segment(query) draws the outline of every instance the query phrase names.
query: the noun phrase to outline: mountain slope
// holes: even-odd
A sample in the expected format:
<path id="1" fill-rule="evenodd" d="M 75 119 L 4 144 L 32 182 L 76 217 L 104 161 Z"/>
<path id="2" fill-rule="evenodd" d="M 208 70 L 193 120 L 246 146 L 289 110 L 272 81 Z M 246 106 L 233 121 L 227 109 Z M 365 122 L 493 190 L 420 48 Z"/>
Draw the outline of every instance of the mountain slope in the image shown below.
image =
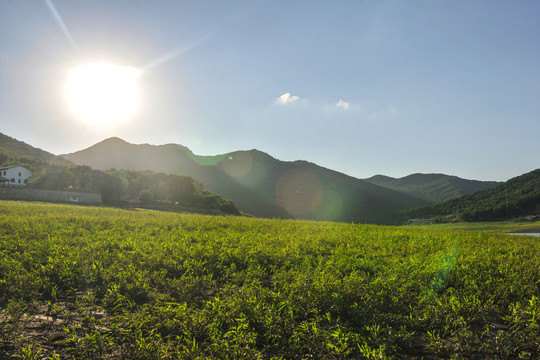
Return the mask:
<path id="1" fill-rule="evenodd" d="M 74 165 L 71 162 L 46 151 L 36 148 L 23 142 L 10 137 L 4 134 L 0 133 L 0 166 L 17 164 L 22 165 L 35 172 L 40 170 L 45 167 L 53 165 L 65 166 Z"/>
<path id="2" fill-rule="evenodd" d="M 160 172 L 188 175 L 201 182 L 206 189 L 234 201 L 242 211 L 261 217 L 272 217 L 379 223 L 395 223 L 395 214 L 405 209 L 426 205 L 426 201 L 318 166 L 304 161 L 286 162 L 278 160 L 259 150 L 241 151 L 215 156 L 201 156 L 193 154 L 189 149 L 180 145 L 170 144 L 157 146 L 145 144 L 140 145 L 130 144 L 118 138 L 109 138 L 87 149 L 62 156 L 77 164 L 88 165 L 97 169 L 123 168 L 130 170 L 150 170 Z"/>
<path id="3" fill-rule="evenodd" d="M 540 168 L 512 179 L 493 188 L 447 201 L 443 203 L 419 209 L 412 211 L 413 216 L 446 216 L 459 214 L 460 218 L 467 220 L 493 220 L 540 213 Z"/>
<path id="4" fill-rule="evenodd" d="M 377 175 L 367 179 L 366 181 L 402 192 L 406 194 L 426 200 L 432 203 L 440 203 L 464 195 L 493 188 L 501 183 L 490 181 L 480 181 L 463 179 L 458 177 L 442 174 L 413 174 L 399 179 L 381 175 Z"/>

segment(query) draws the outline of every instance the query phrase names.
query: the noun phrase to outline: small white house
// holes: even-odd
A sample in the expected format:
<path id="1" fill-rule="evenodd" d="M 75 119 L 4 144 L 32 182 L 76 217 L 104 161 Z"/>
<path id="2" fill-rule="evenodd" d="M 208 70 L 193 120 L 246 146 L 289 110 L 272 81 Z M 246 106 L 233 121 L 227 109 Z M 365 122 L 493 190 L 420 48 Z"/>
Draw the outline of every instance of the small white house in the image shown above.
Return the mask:
<path id="1" fill-rule="evenodd" d="M 5 186 L 26 186 L 32 174 L 30 170 L 22 166 L 18 165 L 13 165 L 11 166 L 0 167 L 0 185 Z"/>
<path id="2" fill-rule="evenodd" d="M 81 203 L 83 202 L 83 198 L 82 195 L 70 195 L 65 197 L 65 201 L 68 202 Z"/>

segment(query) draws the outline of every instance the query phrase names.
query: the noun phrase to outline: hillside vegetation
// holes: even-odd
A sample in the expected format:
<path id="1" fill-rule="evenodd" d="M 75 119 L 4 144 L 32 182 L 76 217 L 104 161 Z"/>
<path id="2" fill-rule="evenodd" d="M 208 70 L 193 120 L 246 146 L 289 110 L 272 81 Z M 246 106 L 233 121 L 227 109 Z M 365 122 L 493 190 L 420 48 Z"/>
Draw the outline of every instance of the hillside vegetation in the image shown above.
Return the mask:
<path id="1" fill-rule="evenodd" d="M 459 216 L 460 219 L 476 221 L 487 220 L 497 220 L 519 216 L 540 214 L 540 168 L 512 179 L 491 189 L 464 196 L 439 204 L 433 206 L 420 209 L 411 212 L 411 216 L 449 216 L 454 217 Z"/>
<path id="2" fill-rule="evenodd" d="M 47 152 L 0 133 L 0 166 L 15 165 L 22 165 L 34 172 L 38 172 L 45 168 L 63 166 L 67 166 L 74 165 L 70 161 Z"/>
<path id="3" fill-rule="evenodd" d="M 415 197 L 423 199 L 432 203 L 439 203 L 456 198 L 460 196 L 493 188 L 501 183 L 493 181 L 483 181 L 469 180 L 443 174 L 413 174 L 400 178 L 394 178 L 381 175 L 377 175 L 365 180 L 372 183 L 399 191 Z"/>
<path id="4" fill-rule="evenodd" d="M 389 189 L 304 161 L 287 162 L 278 160 L 258 150 L 238 151 L 217 156 L 202 156 L 194 154 L 188 149 L 180 145 L 172 144 L 156 146 L 145 144 L 137 145 L 128 143 L 118 138 L 111 138 L 84 150 L 62 156 L 78 164 L 104 170 L 110 169 L 145 170 L 191 176 L 208 190 L 233 201 L 244 212 L 260 217 L 269 217 L 376 223 L 397 223 L 396 214 L 406 209 L 427 205 L 426 201 Z"/>
<path id="5" fill-rule="evenodd" d="M 23 358 L 130 359 L 228 358 L 271 359 L 391 359 L 416 358 L 537 359 L 540 355 L 540 244 L 536 238 L 471 232 L 437 231 L 348 224 L 210 216 L 0 201 L 0 359 L 16 355 Z"/>
<path id="6" fill-rule="evenodd" d="M 112 169 L 107 171 L 93 169 L 88 166 L 76 166 L 70 161 L 52 154 L 0 133 L 0 166 L 13 165 L 23 165 L 33 172 L 28 187 L 32 188 L 54 190 L 69 190 L 100 193 L 104 204 L 122 205 L 121 200 L 126 199 L 133 201 L 142 200 L 143 206 L 172 210 L 178 209 L 171 206 L 167 207 L 164 203 L 176 204 L 196 210 L 214 210 L 228 214 L 240 215 L 240 211 L 232 201 L 203 189 L 202 185 L 191 177 L 174 174 L 155 173 L 151 171 L 129 171 Z"/>
<path id="7" fill-rule="evenodd" d="M 179 206 L 197 209 L 216 210 L 227 214 L 240 215 L 240 211 L 233 202 L 203 189 L 201 185 L 190 177 L 173 174 L 156 173 L 149 171 L 110 170 L 106 171 L 96 170 L 86 166 L 72 166 L 66 167 L 50 168 L 32 177 L 29 187 L 41 189 L 99 192 L 105 204 L 124 206 L 128 203 L 137 203 L 152 208 L 158 208 L 168 210 L 179 210 Z"/>

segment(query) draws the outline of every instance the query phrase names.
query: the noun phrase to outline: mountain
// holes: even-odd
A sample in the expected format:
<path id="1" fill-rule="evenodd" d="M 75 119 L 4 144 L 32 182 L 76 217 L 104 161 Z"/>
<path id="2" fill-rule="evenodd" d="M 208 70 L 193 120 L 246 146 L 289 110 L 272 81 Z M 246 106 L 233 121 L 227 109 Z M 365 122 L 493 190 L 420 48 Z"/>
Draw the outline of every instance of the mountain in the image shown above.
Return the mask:
<path id="1" fill-rule="evenodd" d="M 495 220 L 520 216 L 538 214 L 540 213 L 540 168 L 511 179 L 493 188 L 467 195 L 438 204 L 411 211 L 411 217 L 455 216 L 458 214 L 461 219 L 478 221 L 483 220 Z"/>
<path id="2" fill-rule="evenodd" d="M 43 150 L 39 149 L 20 141 L 0 133 L 0 165 L 2 166 L 18 164 L 26 167 L 34 172 L 38 171 L 46 167 L 53 166 L 65 166 L 74 165 L 70 161 Z"/>
<path id="3" fill-rule="evenodd" d="M 376 223 L 396 223 L 396 214 L 406 209 L 427 205 L 427 201 L 359 179 L 304 161 L 287 162 L 278 160 L 263 152 L 256 150 L 240 151 L 214 156 L 202 156 L 194 154 L 186 147 L 175 144 L 159 145 L 139 144 L 131 144 L 119 138 L 110 138 L 84 150 L 61 156 L 79 165 L 86 165 L 103 170 L 114 168 L 132 170 L 149 170 L 190 176 L 202 183 L 205 189 L 234 201 L 241 210 L 254 216 Z"/>
<path id="4" fill-rule="evenodd" d="M 501 184 L 500 182 L 490 181 L 480 181 L 463 179 L 458 177 L 442 174 L 421 174 L 417 173 L 400 178 L 394 178 L 382 175 L 376 175 L 365 180 L 375 184 L 399 191 L 412 196 L 423 199 L 432 203 L 440 203 L 460 196 L 477 192 L 489 189 Z"/>

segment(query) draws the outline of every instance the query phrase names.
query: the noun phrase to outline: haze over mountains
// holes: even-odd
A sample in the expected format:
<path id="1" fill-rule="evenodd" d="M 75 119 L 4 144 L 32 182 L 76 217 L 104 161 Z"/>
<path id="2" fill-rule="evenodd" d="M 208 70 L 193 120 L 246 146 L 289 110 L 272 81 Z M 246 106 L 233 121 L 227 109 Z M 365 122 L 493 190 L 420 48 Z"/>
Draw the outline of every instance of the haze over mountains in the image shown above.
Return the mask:
<path id="1" fill-rule="evenodd" d="M 305 161 L 286 162 L 278 160 L 259 150 L 241 151 L 215 156 L 201 156 L 193 154 L 189 149 L 181 145 L 171 144 L 155 146 L 146 144 L 138 145 L 128 143 L 118 138 L 110 138 L 84 150 L 61 156 L 77 164 L 86 165 L 99 169 L 122 168 L 132 170 L 149 170 L 160 172 L 188 175 L 201 182 L 205 188 L 226 198 L 233 200 L 242 211 L 255 216 L 344 221 L 377 222 L 391 222 L 397 212 L 410 208 L 426 205 L 427 201 L 420 199 L 327 169 Z"/>
<path id="2" fill-rule="evenodd" d="M 439 197 L 446 199 L 466 193 L 496 185 L 495 182 L 477 182 L 439 174 L 434 180 L 432 175 L 416 175 L 410 180 L 417 180 L 419 185 L 410 184 L 415 191 L 386 182 L 376 183 L 380 176 L 365 180 L 359 179 L 304 161 L 287 162 L 278 160 L 259 150 L 238 151 L 216 156 L 202 156 L 194 154 L 184 146 L 173 144 L 155 146 L 146 144 L 135 145 L 118 138 L 109 138 L 84 150 L 62 156 L 74 163 L 104 170 L 115 168 L 152 171 L 188 175 L 201 182 L 206 189 L 234 201 L 241 210 L 254 216 L 315 219 L 320 220 L 371 222 L 380 223 L 393 223 L 403 210 L 419 207 L 437 202 L 437 190 L 444 194 Z M 422 193 L 422 186 L 431 188 L 432 195 Z"/>
<path id="3" fill-rule="evenodd" d="M 28 168 L 33 171 L 36 171 L 43 167 L 52 165 L 65 166 L 74 165 L 70 161 L 46 151 L 37 148 L 2 133 L 0 133 L 0 165 L 24 164 Z"/>
<path id="4" fill-rule="evenodd" d="M 428 201 L 432 203 L 440 203 L 464 195 L 490 189 L 502 183 L 494 181 L 486 181 L 468 180 L 453 176 L 442 174 L 413 174 L 400 178 L 394 178 L 382 175 L 376 175 L 365 180 L 372 183 L 399 191 Z"/>
<path id="5" fill-rule="evenodd" d="M 414 174 L 398 179 L 378 174 L 368 179 L 359 179 L 304 161 L 283 162 L 259 150 L 239 151 L 213 156 L 202 156 L 194 154 L 186 147 L 175 144 L 159 145 L 131 144 L 119 138 L 109 138 L 86 149 L 70 154 L 57 156 L 0 133 L 0 159 L 2 165 L 17 163 L 36 169 L 52 166 L 86 165 L 98 170 L 120 169 L 150 171 L 190 176 L 202 184 L 205 189 L 234 201 L 240 210 L 247 214 L 260 217 L 294 218 L 335 221 L 350 221 L 393 224 L 400 223 L 413 214 L 410 210 L 444 202 L 454 199 L 452 210 L 460 205 L 460 199 L 479 199 L 491 188 L 501 189 L 503 183 L 484 181 L 467 180 L 443 174 Z M 536 199 L 538 186 L 536 182 L 529 186 L 536 190 L 529 192 Z M 526 179 L 539 175 L 534 171 Z M 521 197 L 519 204 L 526 200 Z M 475 208 L 475 213 L 481 210 Z"/>

